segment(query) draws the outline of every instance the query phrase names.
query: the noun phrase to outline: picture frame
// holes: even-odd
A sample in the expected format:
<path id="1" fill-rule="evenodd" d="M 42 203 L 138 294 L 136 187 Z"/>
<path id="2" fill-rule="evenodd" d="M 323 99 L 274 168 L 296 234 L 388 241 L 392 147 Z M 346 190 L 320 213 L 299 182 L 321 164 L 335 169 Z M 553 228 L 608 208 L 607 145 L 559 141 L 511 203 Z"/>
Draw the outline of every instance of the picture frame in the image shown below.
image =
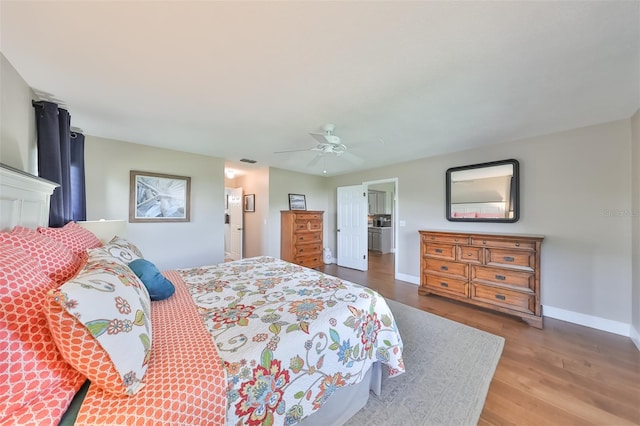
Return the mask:
<path id="1" fill-rule="evenodd" d="M 289 209 L 292 210 L 306 210 L 306 199 L 305 195 L 301 194 L 288 194 L 289 198 Z"/>
<path id="2" fill-rule="evenodd" d="M 131 170 L 130 178 L 129 222 L 137 223 L 150 222 L 190 222 L 190 187 L 191 181 L 190 177 Z"/>
<path id="3" fill-rule="evenodd" d="M 244 195 L 243 204 L 243 208 L 244 212 L 255 212 L 255 194 L 246 194 L 248 195 Z"/>

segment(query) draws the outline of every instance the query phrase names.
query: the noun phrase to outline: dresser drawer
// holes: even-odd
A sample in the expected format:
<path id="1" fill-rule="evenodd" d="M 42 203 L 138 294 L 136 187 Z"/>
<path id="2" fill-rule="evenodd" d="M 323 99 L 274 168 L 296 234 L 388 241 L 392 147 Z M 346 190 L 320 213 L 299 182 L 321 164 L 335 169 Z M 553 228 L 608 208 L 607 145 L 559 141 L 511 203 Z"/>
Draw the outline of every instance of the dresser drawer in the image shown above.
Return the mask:
<path id="1" fill-rule="evenodd" d="M 465 280 L 468 276 L 468 265 L 463 263 L 458 263 L 439 259 L 429 258 L 425 258 L 425 266 L 426 272 L 455 276 Z"/>
<path id="2" fill-rule="evenodd" d="M 489 247 L 508 248 L 525 249 L 529 249 L 534 250 L 537 244 L 533 241 L 512 239 L 500 239 L 489 237 L 483 237 L 481 238 L 476 236 L 471 238 L 471 244 L 473 245 Z"/>
<path id="3" fill-rule="evenodd" d="M 294 235 L 294 239 L 296 244 L 305 243 L 312 243 L 317 242 L 322 243 L 322 232 L 302 232 Z"/>
<path id="4" fill-rule="evenodd" d="M 535 296 L 530 293 L 524 293 L 507 289 L 488 286 L 472 283 L 471 295 L 471 299 L 514 310 L 531 314 L 536 314 L 535 309 Z"/>
<path id="5" fill-rule="evenodd" d="M 314 243 L 310 244 L 298 244 L 294 247 L 295 255 L 297 256 L 301 256 L 318 254 L 322 252 L 322 244 L 318 243 Z"/>
<path id="6" fill-rule="evenodd" d="M 485 264 L 490 266 L 511 267 L 532 271 L 535 269 L 536 256 L 535 253 L 527 250 L 512 250 L 508 249 L 486 248 L 485 251 Z"/>
<path id="7" fill-rule="evenodd" d="M 437 292 L 444 292 L 453 294 L 464 297 L 469 297 L 469 292 L 468 290 L 469 286 L 467 281 L 452 278 L 433 275 L 429 274 L 425 274 L 425 281 L 424 285 L 430 290 L 433 290 Z"/>
<path id="8" fill-rule="evenodd" d="M 472 266 L 471 275 L 471 280 L 500 285 L 507 285 L 520 287 L 524 290 L 533 291 L 535 290 L 535 276 L 531 273 L 496 268 Z"/>
<path id="9" fill-rule="evenodd" d="M 448 260 L 455 260 L 456 246 L 447 244 L 433 243 L 424 244 L 424 255 L 438 258 Z"/>
<path id="10" fill-rule="evenodd" d="M 422 241 L 428 243 L 432 242 L 437 243 L 460 244 L 469 244 L 469 237 L 461 235 L 452 235 L 432 234 L 422 236 Z"/>
<path id="11" fill-rule="evenodd" d="M 293 263 L 310 268 L 320 267 L 323 263 L 321 254 L 315 254 L 317 255 L 305 256 L 296 256 Z"/>
<path id="12" fill-rule="evenodd" d="M 483 260 L 483 247 L 465 246 L 458 246 L 457 251 L 457 260 L 462 262 L 482 264 Z"/>
<path id="13" fill-rule="evenodd" d="M 294 226 L 295 232 L 318 231 L 322 231 L 322 221 L 314 220 L 306 220 L 304 221 L 300 220 L 296 220 Z"/>
<path id="14" fill-rule="evenodd" d="M 295 219 L 296 221 L 301 220 L 305 221 L 309 220 L 318 221 L 322 221 L 322 217 L 323 217 L 322 213 L 316 213 L 309 212 L 307 213 L 296 213 L 295 215 Z"/>

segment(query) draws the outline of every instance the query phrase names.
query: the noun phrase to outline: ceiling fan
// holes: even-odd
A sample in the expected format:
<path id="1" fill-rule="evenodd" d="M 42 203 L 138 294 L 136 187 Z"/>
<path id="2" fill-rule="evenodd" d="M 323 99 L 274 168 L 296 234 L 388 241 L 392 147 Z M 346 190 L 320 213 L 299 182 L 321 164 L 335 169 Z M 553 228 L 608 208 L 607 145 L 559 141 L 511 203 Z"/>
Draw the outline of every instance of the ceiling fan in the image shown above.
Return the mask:
<path id="1" fill-rule="evenodd" d="M 336 155 L 356 165 L 361 165 L 364 161 L 364 159 L 350 153 L 346 145 L 341 142 L 341 138 L 333 133 L 335 129 L 335 124 L 325 124 L 323 128 L 324 132 L 322 133 L 310 133 L 310 135 L 319 142 L 314 146 L 309 148 L 283 151 L 278 151 L 274 153 L 276 154 L 309 151 L 314 151 L 318 153 L 308 164 L 308 166 L 314 166 L 324 155 Z M 363 145 L 363 143 L 349 145 L 353 148 L 357 146 Z M 379 143 L 384 143 L 381 138 Z"/>

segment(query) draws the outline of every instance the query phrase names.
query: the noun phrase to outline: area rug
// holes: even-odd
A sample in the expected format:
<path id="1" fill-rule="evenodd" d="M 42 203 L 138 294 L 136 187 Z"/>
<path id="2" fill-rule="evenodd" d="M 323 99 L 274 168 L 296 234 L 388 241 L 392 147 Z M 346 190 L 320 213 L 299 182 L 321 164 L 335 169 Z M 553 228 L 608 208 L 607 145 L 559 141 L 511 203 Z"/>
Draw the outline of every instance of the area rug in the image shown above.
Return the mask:
<path id="1" fill-rule="evenodd" d="M 454 426 L 477 425 L 493 375 L 501 355 L 504 344 L 504 338 L 392 301 L 387 300 L 397 322 L 404 345 L 403 354 L 406 369 L 406 373 L 393 378 L 384 378 L 380 397 L 371 393 L 368 404 L 344 425 L 349 426 L 396 425 Z"/>

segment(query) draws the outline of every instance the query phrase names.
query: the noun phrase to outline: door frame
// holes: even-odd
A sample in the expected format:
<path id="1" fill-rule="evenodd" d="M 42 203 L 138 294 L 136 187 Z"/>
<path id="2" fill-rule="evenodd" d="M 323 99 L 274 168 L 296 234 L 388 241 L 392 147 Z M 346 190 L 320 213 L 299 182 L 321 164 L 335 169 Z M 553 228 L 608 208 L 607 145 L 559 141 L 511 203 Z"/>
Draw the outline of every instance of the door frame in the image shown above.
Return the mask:
<path id="1" fill-rule="evenodd" d="M 368 181 L 363 182 L 364 188 L 367 194 L 369 185 L 373 185 L 385 183 L 394 183 L 393 215 L 392 219 L 394 230 L 394 263 L 394 278 L 398 280 L 398 267 L 400 256 L 400 248 L 398 243 L 399 239 L 399 204 L 398 200 L 399 196 L 399 180 L 396 176 L 395 178 L 390 178 Z"/>

